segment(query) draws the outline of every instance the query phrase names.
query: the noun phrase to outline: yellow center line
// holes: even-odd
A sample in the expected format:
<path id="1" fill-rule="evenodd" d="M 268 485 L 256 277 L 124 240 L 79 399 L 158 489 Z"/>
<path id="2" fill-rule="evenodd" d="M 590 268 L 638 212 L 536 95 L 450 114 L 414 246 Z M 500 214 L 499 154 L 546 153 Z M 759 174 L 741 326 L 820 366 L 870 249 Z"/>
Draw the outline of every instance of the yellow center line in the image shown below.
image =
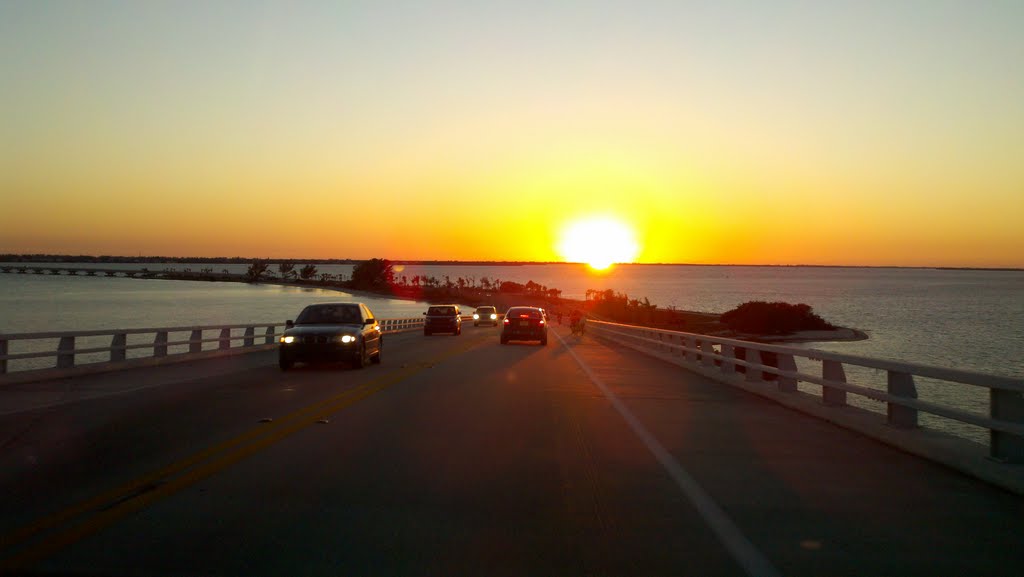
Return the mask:
<path id="1" fill-rule="evenodd" d="M 466 352 L 481 343 L 482 338 L 477 338 L 435 358 L 431 364 L 407 368 L 378 378 L 340 394 L 295 411 L 269 426 L 262 426 L 212 446 L 179 461 L 73 506 L 39 520 L 0 539 L 0 549 L 5 549 L 24 541 L 41 532 L 53 529 L 85 514 L 94 513 L 79 524 L 53 536 L 0 563 L 0 572 L 25 567 L 107 527 L 126 515 L 139 510 L 158 500 L 174 494 L 262 450 L 336 412 L 348 407 L 388 387 L 411 377 L 438 363 Z M 139 489 L 153 485 L 160 480 L 167 481 L 147 492 L 133 496 Z M 111 503 L 117 503 L 103 511 L 99 509 Z M 186 470 L 201 464 L 190 471 Z"/>
<path id="2" fill-rule="evenodd" d="M 252 429 L 235 437 L 221 442 L 166 466 L 154 472 L 135 479 L 83 502 L 46 517 L 16 531 L 0 537 L 0 549 L 5 549 L 29 538 L 37 533 L 63 523 L 68 520 L 103 506 L 143 487 L 150 485 L 163 478 L 173 475 L 215 455 L 250 440 L 270 433 L 310 412 L 321 408 L 326 404 L 338 401 L 357 393 L 362 388 L 372 385 L 377 380 L 351 389 L 327 399 L 297 410 L 274 423 Z"/>

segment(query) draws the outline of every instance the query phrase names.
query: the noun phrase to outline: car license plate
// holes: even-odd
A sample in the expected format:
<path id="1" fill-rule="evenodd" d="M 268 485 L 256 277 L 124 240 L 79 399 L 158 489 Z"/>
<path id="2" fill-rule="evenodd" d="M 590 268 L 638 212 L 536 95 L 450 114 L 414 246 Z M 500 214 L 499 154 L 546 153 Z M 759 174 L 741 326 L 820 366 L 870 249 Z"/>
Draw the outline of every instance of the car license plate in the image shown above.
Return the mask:
<path id="1" fill-rule="evenodd" d="M 521 320 L 519 324 L 523 327 L 527 327 L 530 325 L 529 321 L 525 320 Z"/>

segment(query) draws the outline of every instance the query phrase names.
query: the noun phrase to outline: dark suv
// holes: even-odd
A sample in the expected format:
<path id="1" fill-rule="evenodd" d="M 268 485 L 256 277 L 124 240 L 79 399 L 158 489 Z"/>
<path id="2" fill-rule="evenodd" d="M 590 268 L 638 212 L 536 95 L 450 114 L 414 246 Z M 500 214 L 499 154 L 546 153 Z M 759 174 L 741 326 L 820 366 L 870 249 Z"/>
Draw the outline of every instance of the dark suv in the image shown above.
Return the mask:
<path id="1" fill-rule="evenodd" d="M 451 305 L 440 305 L 430 306 L 424 314 L 426 316 L 424 324 L 424 335 L 428 336 L 434 333 L 451 333 L 457 336 L 461 334 L 461 325 L 462 321 L 459 306 L 453 304 Z"/>
<path id="2" fill-rule="evenodd" d="M 547 345 L 547 327 L 546 316 L 542 308 L 517 306 L 509 309 L 505 314 L 503 322 L 503 327 L 500 339 L 501 345 L 513 340 L 526 341 L 539 341 L 542 346 Z"/>

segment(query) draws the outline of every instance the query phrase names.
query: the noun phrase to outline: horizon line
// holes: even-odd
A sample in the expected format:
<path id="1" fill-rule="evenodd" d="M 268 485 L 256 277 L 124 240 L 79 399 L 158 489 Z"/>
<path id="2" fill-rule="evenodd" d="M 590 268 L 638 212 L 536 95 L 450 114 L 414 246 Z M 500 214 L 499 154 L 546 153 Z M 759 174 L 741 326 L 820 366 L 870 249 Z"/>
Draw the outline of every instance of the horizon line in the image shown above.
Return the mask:
<path id="1" fill-rule="evenodd" d="M 196 256 L 168 256 L 162 255 L 146 256 L 70 254 L 28 253 L 2 253 L 0 257 L 0 262 L 19 262 L 7 259 L 34 257 L 53 259 L 66 259 L 62 262 L 88 262 L 99 259 L 114 259 L 120 263 L 169 261 L 176 262 L 192 262 L 208 264 L 217 263 L 235 263 L 239 261 L 261 261 L 277 263 L 349 264 L 368 261 L 372 259 L 344 258 L 275 258 L 271 257 L 227 256 L 206 257 Z M 1024 271 L 1024 267 L 1000 266 L 915 265 L 864 265 L 842 264 L 759 264 L 727 263 L 645 262 L 617 262 L 611 266 L 699 266 L 732 267 L 793 268 L 855 268 L 900 269 L 963 270 L 996 271 Z M 385 259 L 394 264 L 409 265 L 427 265 L 442 264 L 459 266 L 578 265 L 587 267 L 589 263 L 566 261 L 471 260 L 429 259 Z"/>

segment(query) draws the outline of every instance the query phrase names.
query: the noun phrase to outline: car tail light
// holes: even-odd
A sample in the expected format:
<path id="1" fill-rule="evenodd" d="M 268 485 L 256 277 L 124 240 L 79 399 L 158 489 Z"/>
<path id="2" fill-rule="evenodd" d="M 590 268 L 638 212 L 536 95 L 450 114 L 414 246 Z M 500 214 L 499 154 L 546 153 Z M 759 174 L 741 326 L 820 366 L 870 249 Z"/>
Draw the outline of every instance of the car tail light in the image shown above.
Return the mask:
<path id="1" fill-rule="evenodd" d="M 545 323 L 545 322 L 542 318 L 539 322 L 540 325 L 544 325 Z"/>
<path id="2" fill-rule="evenodd" d="M 510 324 L 510 319 L 506 317 L 506 318 L 503 319 L 503 324 L 507 325 Z"/>

